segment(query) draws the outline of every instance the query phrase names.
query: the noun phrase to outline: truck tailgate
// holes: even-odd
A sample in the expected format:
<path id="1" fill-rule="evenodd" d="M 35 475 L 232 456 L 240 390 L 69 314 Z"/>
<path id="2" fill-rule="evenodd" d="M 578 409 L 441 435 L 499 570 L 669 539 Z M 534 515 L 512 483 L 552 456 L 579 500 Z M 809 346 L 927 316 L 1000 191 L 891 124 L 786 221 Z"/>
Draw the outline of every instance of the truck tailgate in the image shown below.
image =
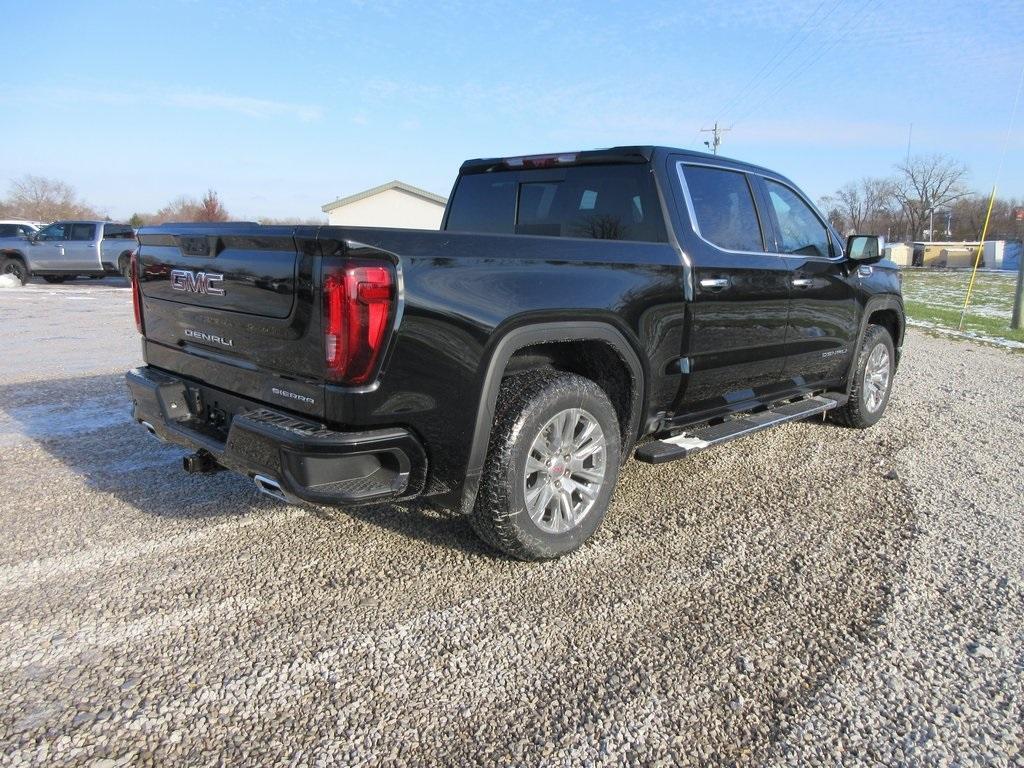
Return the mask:
<path id="1" fill-rule="evenodd" d="M 285 318 L 290 314 L 294 300 L 297 253 L 293 227 L 263 227 L 262 231 L 249 233 L 242 226 L 229 231 L 208 232 L 214 228 L 193 226 L 180 234 L 144 232 L 140 234 L 146 278 L 142 286 L 145 297 L 223 311 L 242 312 L 262 317 Z"/>
<path id="2" fill-rule="evenodd" d="M 271 227 L 252 224 L 187 225 L 143 229 L 139 235 L 138 269 L 147 358 L 149 363 L 199 380 L 209 385 L 305 413 L 320 415 L 323 407 L 323 350 L 319 311 L 316 302 L 314 269 L 318 264 L 317 227 Z"/>

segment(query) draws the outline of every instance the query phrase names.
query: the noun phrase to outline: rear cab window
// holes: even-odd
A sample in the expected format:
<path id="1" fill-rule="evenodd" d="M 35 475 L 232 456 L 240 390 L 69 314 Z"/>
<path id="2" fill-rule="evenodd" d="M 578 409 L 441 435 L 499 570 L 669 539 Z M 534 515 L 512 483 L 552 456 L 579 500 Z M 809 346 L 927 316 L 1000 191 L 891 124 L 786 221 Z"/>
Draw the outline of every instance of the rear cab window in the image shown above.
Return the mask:
<path id="1" fill-rule="evenodd" d="M 645 242 L 667 242 L 667 236 L 654 182 L 649 166 L 642 164 L 573 166 L 556 169 L 499 171 L 461 175 L 453 194 L 445 229 L 449 231 L 516 234 Z"/>
<path id="2" fill-rule="evenodd" d="M 113 224 L 105 224 L 103 227 L 103 239 L 134 239 L 135 234 L 131 227 L 125 225 Z"/>

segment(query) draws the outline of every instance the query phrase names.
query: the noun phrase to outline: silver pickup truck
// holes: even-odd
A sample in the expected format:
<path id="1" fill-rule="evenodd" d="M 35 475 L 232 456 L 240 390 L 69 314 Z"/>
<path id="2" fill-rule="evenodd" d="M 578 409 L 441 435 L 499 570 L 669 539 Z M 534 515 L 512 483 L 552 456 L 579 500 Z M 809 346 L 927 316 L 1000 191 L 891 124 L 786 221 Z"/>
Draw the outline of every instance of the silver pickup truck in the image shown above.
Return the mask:
<path id="1" fill-rule="evenodd" d="M 57 283 L 78 276 L 101 277 L 108 274 L 129 275 L 130 255 L 136 247 L 136 233 L 130 226 L 102 221 L 57 221 L 45 227 L 33 235 L 0 239 L 0 273 L 13 274 L 25 284 L 32 275 L 39 275 L 48 282 Z"/>

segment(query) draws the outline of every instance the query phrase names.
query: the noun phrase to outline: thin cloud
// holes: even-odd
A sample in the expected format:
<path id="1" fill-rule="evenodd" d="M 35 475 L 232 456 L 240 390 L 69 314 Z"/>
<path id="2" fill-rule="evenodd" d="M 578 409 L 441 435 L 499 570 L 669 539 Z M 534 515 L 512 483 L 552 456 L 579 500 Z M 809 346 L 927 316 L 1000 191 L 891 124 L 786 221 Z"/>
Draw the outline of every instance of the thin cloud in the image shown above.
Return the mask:
<path id="1" fill-rule="evenodd" d="M 35 102 L 44 103 L 49 106 L 76 103 L 161 107 L 172 107 L 186 110 L 221 111 L 258 119 L 279 118 L 292 118 L 306 123 L 322 119 L 323 113 L 321 106 L 265 99 L 206 91 L 148 87 L 132 90 L 115 91 L 65 87 L 56 89 L 36 88 L 24 88 L 14 96 L 17 103 Z"/>
<path id="2" fill-rule="evenodd" d="M 234 112 L 245 116 L 261 118 L 284 116 L 296 118 L 306 123 L 320 119 L 323 113 L 319 106 L 213 93 L 192 91 L 171 93 L 164 102 L 188 109 L 207 109 Z"/>

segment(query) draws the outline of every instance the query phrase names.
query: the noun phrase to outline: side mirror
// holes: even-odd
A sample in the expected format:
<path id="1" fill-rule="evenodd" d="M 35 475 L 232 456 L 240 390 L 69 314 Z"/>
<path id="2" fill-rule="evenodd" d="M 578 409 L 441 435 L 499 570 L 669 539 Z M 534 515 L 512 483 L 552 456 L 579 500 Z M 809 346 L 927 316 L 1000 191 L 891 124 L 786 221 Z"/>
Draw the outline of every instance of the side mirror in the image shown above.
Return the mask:
<path id="1" fill-rule="evenodd" d="M 849 259 L 860 262 L 869 263 L 881 260 L 884 255 L 884 237 L 872 235 L 850 235 L 847 240 L 846 254 Z"/>

